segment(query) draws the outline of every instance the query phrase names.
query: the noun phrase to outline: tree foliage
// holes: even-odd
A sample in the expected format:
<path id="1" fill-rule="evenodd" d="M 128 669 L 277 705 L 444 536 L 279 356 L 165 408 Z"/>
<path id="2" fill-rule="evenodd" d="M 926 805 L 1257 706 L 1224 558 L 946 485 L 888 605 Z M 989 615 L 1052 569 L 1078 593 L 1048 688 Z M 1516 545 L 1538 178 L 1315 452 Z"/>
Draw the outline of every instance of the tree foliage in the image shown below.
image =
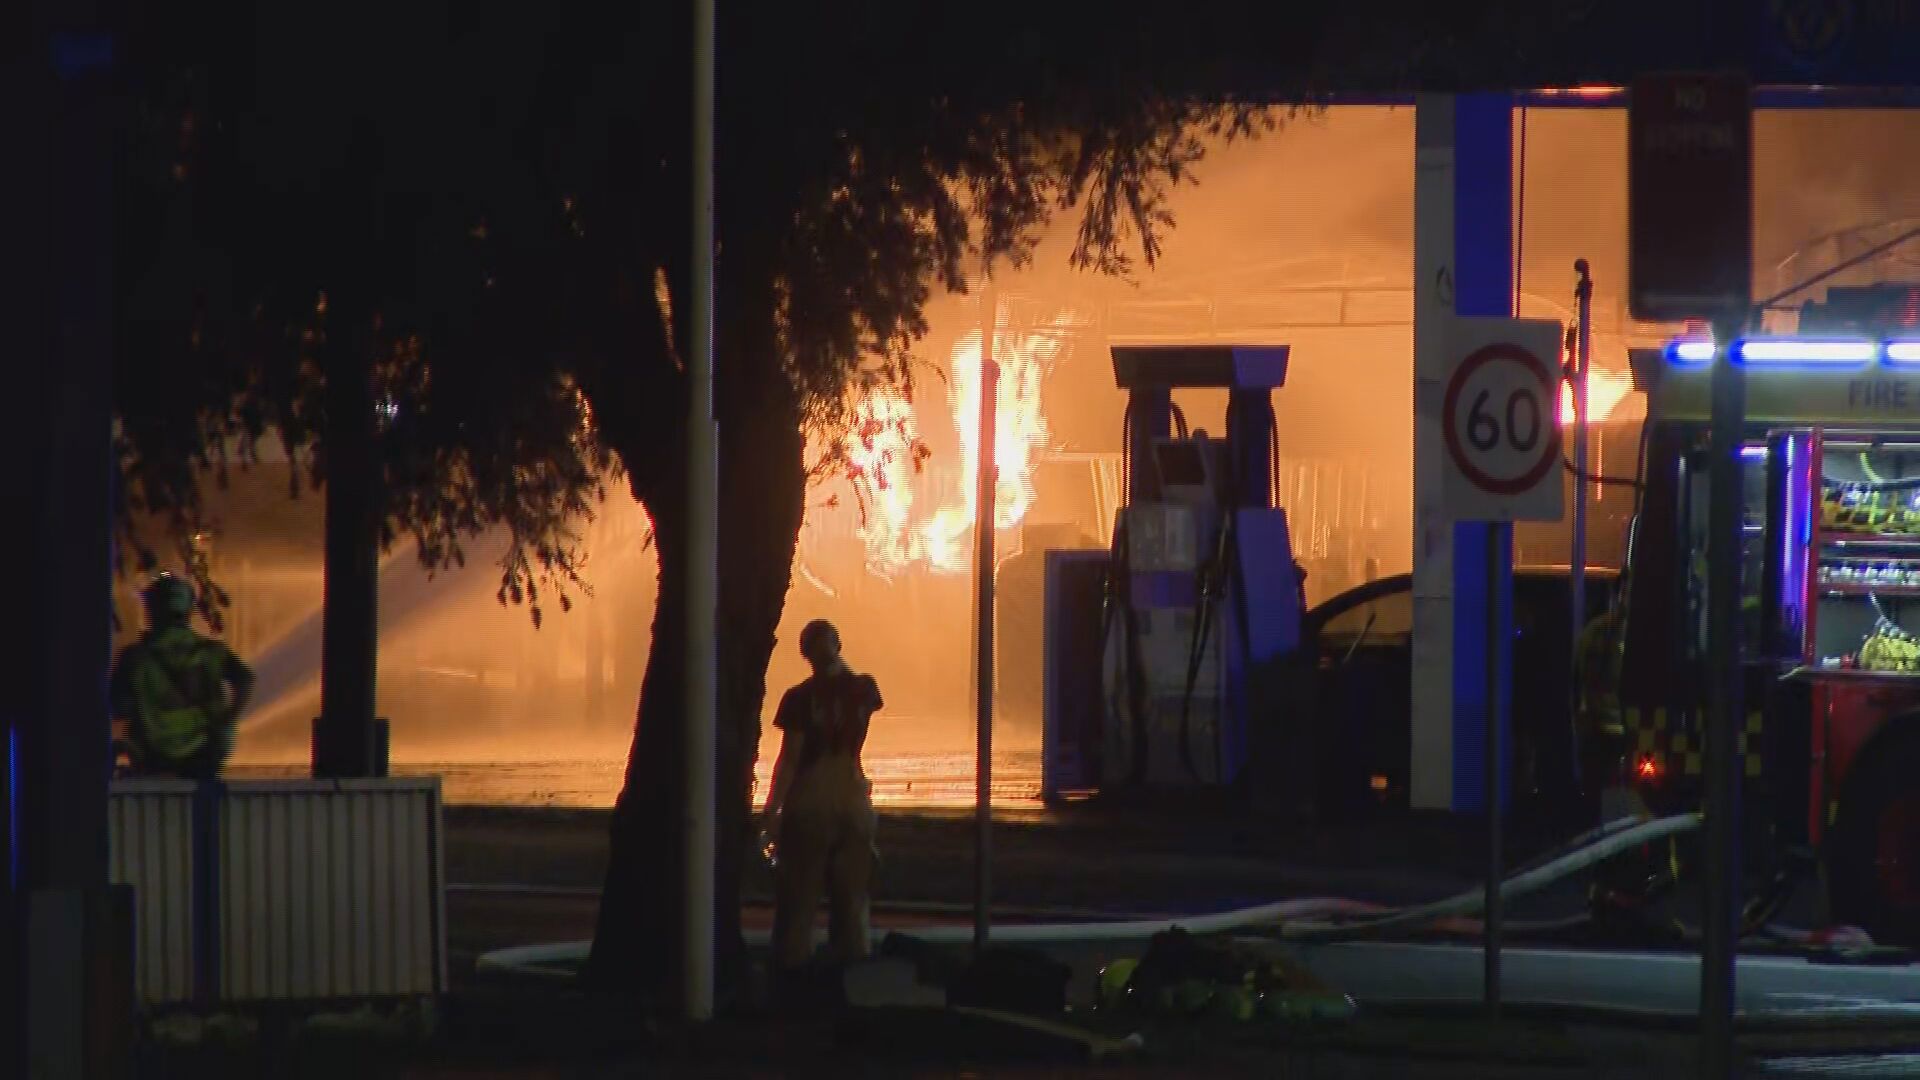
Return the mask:
<path id="1" fill-rule="evenodd" d="M 368 351 L 394 410 L 383 434 L 394 527 L 434 567 L 462 560 L 462 540 L 498 525 L 514 540 L 501 568 L 503 597 L 539 604 L 541 590 L 577 581 L 577 525 L 616 457 L 641 501 L 673 482 L 683 385 L 671 298 L 687 295 L 684 26 L 651 12 L 645 25 L 580 12 L 528 28 L 517 13 L 428 4 L 387 11 L 369 25 L 338 11 L 209 9 L 193 20 L 171 12 L 134 37 L 133 153 L 123 179 L 122 336 L 117 388 L 127 521 L 158 516 L 182 539 L 202 528 L 205 485 L 276 437 L 314 482 L 325 478 L 323 378 L 340 349 Z M 1152 86 L 973 85 L 943 81 L 962 69 L 917 58 L 945 53 L 937 39 L 881 43 L 847 31 L 875 14 L 856 4 L 837 19 L 770 6 L 730 5 L 720 133 L 722 398 L 770 374 L 810 425 L 843 428 L 849 383 L 875 379 L 910 386 L 930 291 L 962 288 L 982 258 L 1023 263 L 1040 226 L 1058 211 L 1083 208 L 1076 262 L 1111 273 L 1157 255 L 1169 187 L 1189 178 L 1202 128 L 1252 131 L 1262 111 L 1158 96 Z M 152 552 L 153 535 L 129 531 L 135 551 Z M 756 356 L 724 347 L 733 338 L 754 340 Z"/>
<path id="2" fill-rule="evenodd" d="M 532 130 L 533 85 L 548 57 L 539 39 L 520 43 L 501 25 L 462 28 L 451 8 L 407 5 L 403 11 L 362 21 L 354 11 L 207 9 L 197 21 L 171 11 L 132 36 L 136 151 L 122 177 L 122 344 L 115 391 L 122 424 L 123 518 L 133 550 L 151 560 L 155 538 L 135 527 L 159 518 L 180 548 L 204 523 L 204 489 L 272 436 L 301 464 L 294 482 L 323 482 L 326 470 L 324 377 L 340 360 L 371 365 L 386 413 L 381 442 L 391 502 L 390 534 L 410 537 L 429 567 L 462 562 L 464 539 L 503 526 L 513 540 L 502 564 L 502 599 L 527 600 L 538 618 L 541 585 L 572 581 L 578 565 L 577 525 L 611 465 L 564 351 L 569 311 L 541 309 L 554 291 L 514 288 L 509 271 L 534 282 L 562 253 L 571 224 L 565 201 L 522 150 Z"/>
<path id="3" fill-rule="evenodd" d="M 183 9 L 146 8 L 128 36 L 128 153 L 121 191 L 121 360 L 117 374 L 126 519 L 161 522 L 165 535 L 129 528 L 132 549 L 150 558 L 165 537 L 182 544 L 203 526 L 204 490 L 270 436 L 324 477 L 322 380 L 332 346 L 374 351 L 399 408 L 387 435 L 395 527 L 431 566 L 460 561 L 464 537 L 501 525 L 515 541 L 502 566 L 503 597 L 530 600 L 577 579 L 576 513 L 591 501 L 615 450 L 639 498 L 672 482 L 682 344 L 655 299 L 686 295 L 687 12 L 682 4 L 607 11 L 567 3 L 540 11 L 486 2 L 264 9 L 227 0 Z M 910 385 L 930 290 L 962 287 L 983 259 L 1023 263 L 1041 226 L 1061 211 L 1079 213 L 1075 264 L 1113 274 L 1153 261 L 1168 226 L 1167 189 L 1190 179 L 1204 131 L 1246 134 L 1273 122 L 1263 95 L 1303 101 L 1325 86 L 1473 85 L 1470 73 L 1567 45 L 1591 12 L 1498 2 L 1446 14 L 1416 3 L 1293 6 L 1110 4 L 1096 18 L 1060 5 L 911 5 L 855 0 L 826 5 L 721 4 L 720 219 L 722 348 L 756 322 L 758 357 L 728 356 L 734 367 L 779 368 L 807 422 L 827 430 L 845 425 L 846 386 L 867 379 Z"/>

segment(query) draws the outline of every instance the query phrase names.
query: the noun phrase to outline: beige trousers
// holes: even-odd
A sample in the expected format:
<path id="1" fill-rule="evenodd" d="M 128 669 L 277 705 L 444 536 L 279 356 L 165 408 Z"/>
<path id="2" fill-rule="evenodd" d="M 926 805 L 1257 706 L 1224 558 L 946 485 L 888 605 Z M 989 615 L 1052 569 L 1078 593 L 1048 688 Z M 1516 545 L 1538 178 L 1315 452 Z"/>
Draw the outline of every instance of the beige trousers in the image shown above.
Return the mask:
<path id="1" fill-rule="evenodd" d="M 776 904 L 773 936 L 776 964 L 785 970 L 800 967 L 812 958 L 815 915 L 823 891 L 830 905 L 829 942 L 836 959 L 845 962 L 866 958 L 870 947 L 869 910 L 874 854 L 874 819 L 869 783 L 854 755 L 832 755 L 813 762 L 797 779 L 781 817 L 777 839 Z"/>

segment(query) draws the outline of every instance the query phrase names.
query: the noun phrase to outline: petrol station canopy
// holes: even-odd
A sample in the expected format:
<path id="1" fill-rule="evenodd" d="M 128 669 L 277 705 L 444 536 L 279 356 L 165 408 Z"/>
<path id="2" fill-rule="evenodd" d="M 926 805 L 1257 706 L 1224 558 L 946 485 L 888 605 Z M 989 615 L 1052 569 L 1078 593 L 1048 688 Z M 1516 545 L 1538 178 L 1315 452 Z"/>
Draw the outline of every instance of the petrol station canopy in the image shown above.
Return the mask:
<path id="1" fill-rule="evenodd" d="M 1393 103 L 1418 92 L 1544 91 L 1537 105 L 1623 106 L 1620 88 L 1646 72 L 1722 69 L 1746 73 L 1761 108 L 1920 103 L 1920 0 L 1460 0 L 1451 4 L 1419 0 L 1277 3 L 1211 0 L 1169 6 L 1164 0 L 1113 0 L 1090 19 L 1071 6 L 924 5 L 925 10 L 880 14 L 882 21 L 913 20 L 924 34 L 992 35 L 1037 66 L 1068 68 L 1097 63 L 1154 89 L 1249 99 L 1338 103 Z"/>

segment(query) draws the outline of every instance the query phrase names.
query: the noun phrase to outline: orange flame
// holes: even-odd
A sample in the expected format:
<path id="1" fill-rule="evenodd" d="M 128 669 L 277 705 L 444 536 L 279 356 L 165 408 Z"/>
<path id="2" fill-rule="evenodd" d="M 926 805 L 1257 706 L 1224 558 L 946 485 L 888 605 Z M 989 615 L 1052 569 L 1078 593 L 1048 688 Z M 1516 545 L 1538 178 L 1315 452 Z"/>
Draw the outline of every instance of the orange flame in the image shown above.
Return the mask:
<path id="1" fill-rule="evenodd" d="M 855 424 L 845 443 L 851 477 L 861 497 L 865 517 L 859 529 L 870 571 L 887 577 L 920 563 L 939 573 L 965 573 L 970 567 L 970 538 L 977 518 L 978 421 L 981 386 L 981 331 L 963 336 L 954 346 L 949 362 L 950 412 L 960 446 L 958 503 L 930 508 L 916 498 L 914 480 L 919 433 L 912 403 L 895 388 L 874 387 L 863 390 L 855 410 Z M 1033 456 L 1047 444 L 1048 426 L 1041 404 L 1042 380 L 1062 345 L 1056 330 L 1070 324 L 1071 315 L 1063 315 L 1050 327 L 1032 333 L 996 332 L 994 352 L 999 371 L 996 395 L 994 462 L 998 473 L 992 514 L 996 529 L 1005 530 L 1020 523 L 1034 503 Z"/>
<path id="2" fill-rule="evenodd" d="M 894 567 L 893 553 L 912 553 L 916 542 L 910 524 L 914 498 L 914 475 L 918 468 L 921 446 L 912 404 L 899 389 L 881 386 L 865 391 L 855 407 L 853 426 L 845 442 L 849 475 L 859 494 L 864 512 L 859 533 L 867 548 L 869 562 L 878 573 L 890 572 Z"/>
<path id="3" fill-rule="evenodd" d="M 1631 373 L 1611 371 L 1596 368 L 1588 373 L 1588 397 L 1590 422 L 1599 423 L 1607 420 L 1633 390 Z M 1560 421 L 1563 426 L 1572 425 L 1576 420 L 1573 389 L 1571 382 L 1562 382 Z"/>

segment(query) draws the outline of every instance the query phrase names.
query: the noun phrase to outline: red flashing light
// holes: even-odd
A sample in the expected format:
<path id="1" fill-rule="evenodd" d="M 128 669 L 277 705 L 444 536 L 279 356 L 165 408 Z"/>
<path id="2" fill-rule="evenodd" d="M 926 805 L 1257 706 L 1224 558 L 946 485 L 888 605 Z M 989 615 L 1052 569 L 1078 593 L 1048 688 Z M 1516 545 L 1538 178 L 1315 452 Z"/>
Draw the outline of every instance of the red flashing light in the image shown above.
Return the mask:
<path id="1" fill-rule="evenodd" d="M 1638 780 L 1645 782 L 1653 782 L 1659 779 L 1661 770 L 1659 762 L 1651 756 L 1641 756 L 1637 761 L 1634 768 L 1635 775 Z"/>

